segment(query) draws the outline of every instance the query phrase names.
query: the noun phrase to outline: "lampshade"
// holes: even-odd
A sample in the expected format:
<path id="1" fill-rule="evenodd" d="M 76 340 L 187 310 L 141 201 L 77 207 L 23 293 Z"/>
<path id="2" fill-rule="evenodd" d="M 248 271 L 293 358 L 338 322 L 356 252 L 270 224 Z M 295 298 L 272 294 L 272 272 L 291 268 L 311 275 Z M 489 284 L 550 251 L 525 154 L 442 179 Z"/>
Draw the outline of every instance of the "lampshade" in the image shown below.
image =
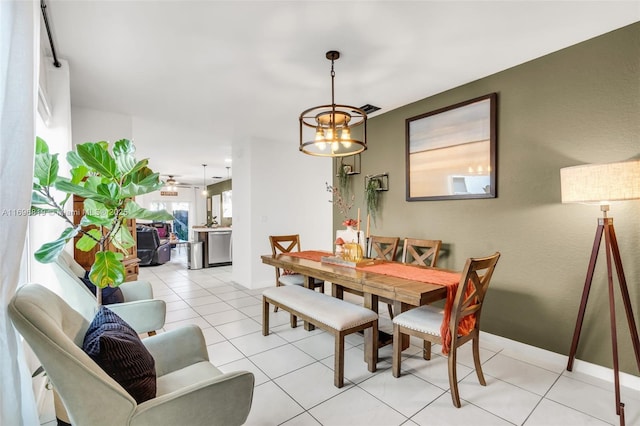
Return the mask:
<path id="1" fill-rule="evenodd" d="M 367 149 L 366 137 L 366 128 L 367 114 L 363 109 L 353 106 L 335 104 L 334 73 L 334 61 L 340 57 L 340 53 L 336 51 L 330 51 L 325 54 L 327 59 L 331 60 L 331 82 L 332 95 L 331 104 L 312 107 L 302 112 L 299 117 L 300 135 L 300 151 L 309 155 L 331 157 L 342 157 L 357 154 Z M 352 129 L 363 125 L 362 139 L 355 139 L 352 133 Z"/>
<path id="2" fill-rule="evenodd" d="M 622 200 L 640 199 L 640 160 L 633 160 L 621 162 L 601 164 L 591 164 L 564 168 L 560 169 L 561 179 L 562 203 L 603 203 Z"/>

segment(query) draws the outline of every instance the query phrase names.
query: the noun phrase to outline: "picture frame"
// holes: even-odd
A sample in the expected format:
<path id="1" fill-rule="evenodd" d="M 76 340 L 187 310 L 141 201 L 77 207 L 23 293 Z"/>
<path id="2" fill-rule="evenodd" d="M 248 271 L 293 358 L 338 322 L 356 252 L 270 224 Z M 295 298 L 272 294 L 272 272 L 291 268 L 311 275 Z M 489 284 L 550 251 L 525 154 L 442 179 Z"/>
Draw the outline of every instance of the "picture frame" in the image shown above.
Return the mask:
<path id="1" fill-rule="evenodd" d="M 406 201 L 418 201 L 493 198 L 497 198 L 497 163 L 497 92 L 485 95 L 406 119 Z"/>

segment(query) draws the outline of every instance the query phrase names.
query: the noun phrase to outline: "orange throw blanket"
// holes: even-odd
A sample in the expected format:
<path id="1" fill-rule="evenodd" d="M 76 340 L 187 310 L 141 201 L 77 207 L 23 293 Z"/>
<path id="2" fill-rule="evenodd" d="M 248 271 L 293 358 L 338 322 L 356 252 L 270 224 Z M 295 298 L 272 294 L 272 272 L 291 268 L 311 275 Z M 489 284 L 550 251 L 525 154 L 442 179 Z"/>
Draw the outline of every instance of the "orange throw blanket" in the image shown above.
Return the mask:
<path id="1" fill-rule="evenodd" d="M 452 338 L 449 326 L 453 304 L 460 279 L 460 273 L 450 272 L 423 268 L 411 265 L 395 263 L 383 263 L 373 265 L 357 267 L 356 269 L 366 272 L 370 272 L 428 283 L 442 285 L 447 288 L 447 297 L 445 302 L 443 318 L 440 329 L 442 341 L 442 354 L 449 354 Z M 467 335 L 472 331 L 475 325 L 475 315 L 472 314 L 465 317 L 460 321 L 457 331 L 459 335 Z M 465 298 L 469 296 L 474 290 L 473 285 L 468 285 Z"/>

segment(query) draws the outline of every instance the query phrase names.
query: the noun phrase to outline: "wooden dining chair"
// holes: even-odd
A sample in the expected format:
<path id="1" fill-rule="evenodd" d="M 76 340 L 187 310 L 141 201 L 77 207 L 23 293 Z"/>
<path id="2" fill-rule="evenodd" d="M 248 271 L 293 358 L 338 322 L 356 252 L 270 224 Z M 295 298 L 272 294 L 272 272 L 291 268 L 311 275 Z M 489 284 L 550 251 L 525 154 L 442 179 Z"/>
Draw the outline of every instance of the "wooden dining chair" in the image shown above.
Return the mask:
<path id="1" fill-rule="evenodd" d="M 366 258 L 380 259 L 392 261 L 395 260 L 399 243 L 399 237 L 387 237 L 371 235 L 368 241 L 367 254 Z"/>
<path id="2" fill-rule="evenodd" d="M 501 253 L 497 252 L 489 257 L 468 259 L 460 279 L 451 309 L 448 329 L 451 336 L 450 348 L 448 354 L 448 372 L 452 399 L 455 407 L 461 408 L 457 379 L 456 362 L 457 348 L 469 341 L 473 341 L 472 348 L 476 373 L 481 385 L 486 387 L 486 382 L 483 375 L 479 354 L 479 337 L 481 313 L 483 303 L 489 283 Z M 399 377 L 401 368 L 401 344 L 403 335 L 415 336 L 424 340 L 424 349 L 423 358 L 428 361 L 431 357 L 431 343 L 443 344 L 441 329 L 445 310 L 436 308 L 430 305 L 424 305 L 399 314 L 393 320 L 393 349 L 392 372 L 394 377 Z M 469 329 L 467 334 L 461 336 L 458 332 L 460 323 L 464 319 Z M 475 315 L 475 323 L 469 324 L 467 317 L 471 314 Z"/>
<path id="3" fill-rule="evenodd" d="M 441 240 L 432 240 L 409 238 L 405 238 L 403 248 L 402 259 L 402 263 L 413 264 L 434 267 L 436 266 L 442 242 Z"/>
<path id="4" fill-rule="evenodd" d="M 399 237 L 388 237 L 371 235 L 368 241 L 367 252 L 367 258 L 378 259 L 393 261 L 396 259 L 397 251 L 400 239 Z M 381 297 L 379 300 L 384 303 L 386 303 L 390 318 L 394 319 L 393 306 L 393 301 Z"/>
<path id="5" fill-rule="evenodd" d="M 300 239 L 299 234 L 295 234 L 291 235 L 275 235 L 269 236 L 273 256 L 274 255 L 295 251 L 300 252 L 301 250 Z M 275 268 L 276 282 L 276 286 L 289 285 L 304 285 L 305 278 L 303 275 L 284 270 L 277 267 Z M 312 282 L 313 289 L 319 289 L 320 292 L 324 292 L 324 281 L 314 278 Z M 274 307 L 274 312 L 277 312 L 277 307 Z"/>

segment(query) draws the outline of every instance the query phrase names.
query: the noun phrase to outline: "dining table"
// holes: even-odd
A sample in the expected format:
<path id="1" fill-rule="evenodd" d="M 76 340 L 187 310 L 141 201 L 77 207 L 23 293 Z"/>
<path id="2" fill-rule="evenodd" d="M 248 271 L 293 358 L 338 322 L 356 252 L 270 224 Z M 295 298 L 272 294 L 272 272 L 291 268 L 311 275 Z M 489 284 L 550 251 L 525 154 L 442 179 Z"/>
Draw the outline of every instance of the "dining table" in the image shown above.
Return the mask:
<path id="1" fill-rule="evenodd" d="M 459 280 L 460 272 L 434 267 L 407 264 L 377 259 L 364 259 L 355 265 L 338 262 L 331 252 L 316 250 L 304 251 L 261 256 L 262 263 L 305 276 L 304 286 L 311 289 L 314 277 L 332 283 L 332 296 L 342 298 L 345 287 L 363 294 L 365 307 L 377 311 L 379 297 L 393 302 L 394 312 L 399 313 L 415 307 L 446 299 L 448 291 L 445 281 Z M 371 329 L 365 331 L 365 347 L 372 344 Z M 391 343 L 391 335 L 379 338 L 379 346 Z M 402 349 L 409 347 L 409 336 L 403 336 Z M 305 324 L 305 329 L 311 329 L 311 325 Z M 365 354 L 372 352 L 365 349 Z"/>

